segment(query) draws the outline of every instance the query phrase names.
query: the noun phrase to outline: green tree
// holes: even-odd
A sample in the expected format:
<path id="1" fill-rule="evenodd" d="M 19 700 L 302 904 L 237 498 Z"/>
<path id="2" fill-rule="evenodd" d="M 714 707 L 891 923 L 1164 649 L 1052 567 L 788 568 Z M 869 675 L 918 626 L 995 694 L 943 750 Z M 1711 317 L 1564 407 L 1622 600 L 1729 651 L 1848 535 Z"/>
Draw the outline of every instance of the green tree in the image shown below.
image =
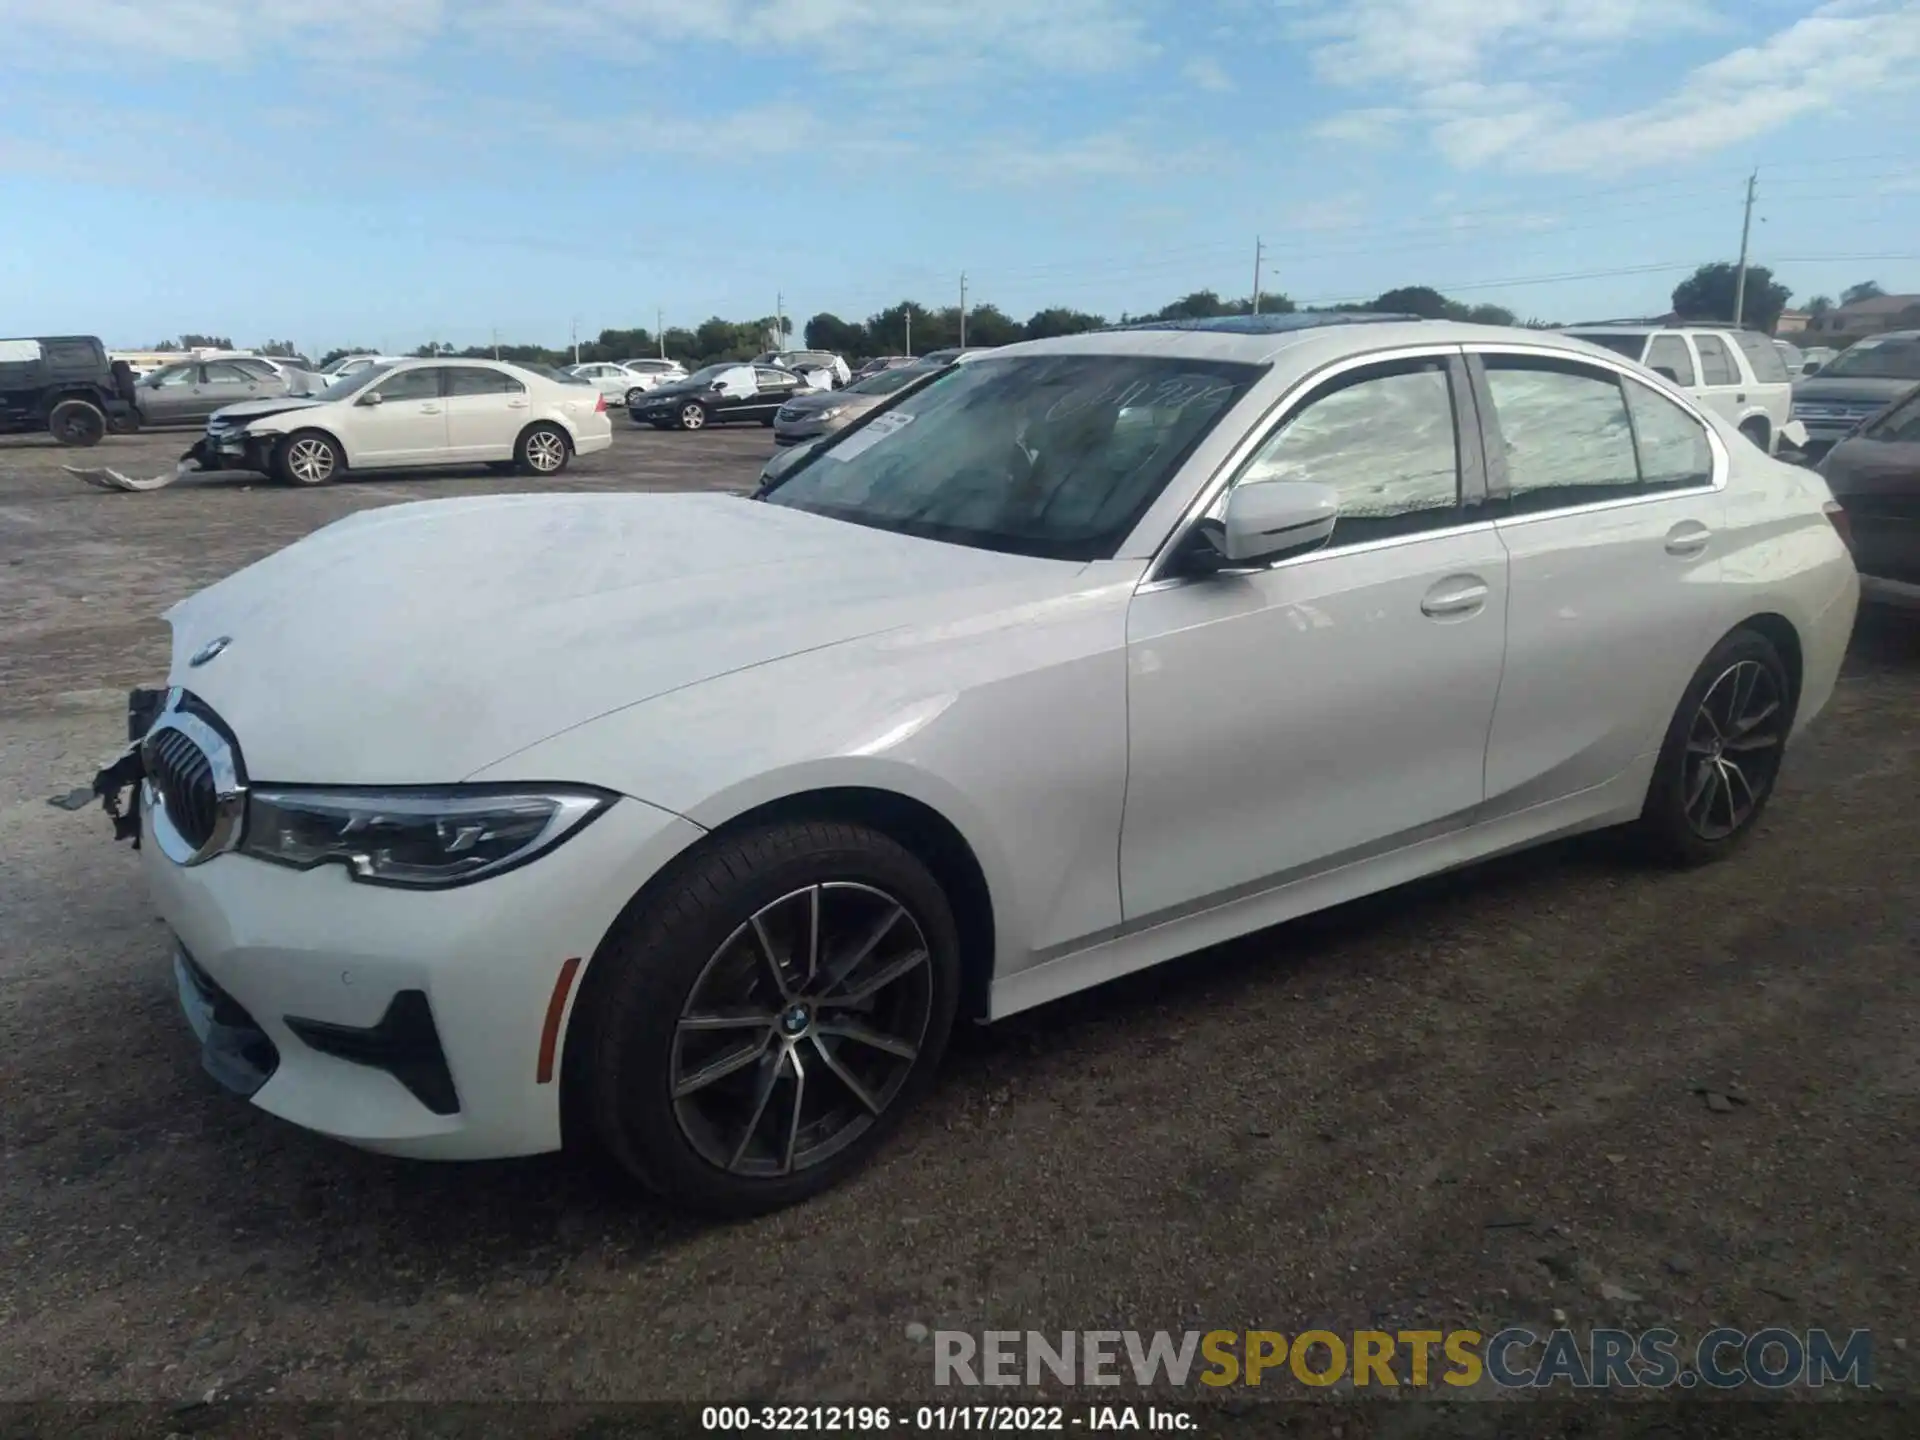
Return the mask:
<path id="1" fill-rule="evenodd" d="M 864 327 L 877 354 L 921 354 L 955 342 L 938 339 L 934 318 L 924 307 L 913 301 L 903 301 L 869 317 Z"/>
<path id="2" fill-rule="evenodd" d="M 1883 297 L 1887 293 L 1877 281 L 1870 280 L 1852 285 L 1842 292 L 1840 299 L 1841 306 L 1851 305 L 1867 300 Z"/>
<path id="3" fill-rule="evenodd" d="M 1716 262 L 1701 266 L 1671 292 L 1673 309 L 1682 319 L 1727 321 L 1733 314 L 1738 278 L 1737 266 L 1726 262 Z M 1774 281 L 1770 270 L 1763 266 L 1748 266 L 1743 309 L 1739 322 L 1746 327 L 1770 333 L 1791 296 L 1791 289 Z"/>
<path id="4" fill-rule="evenodd" d="M 233 343 L 229 337 L 194 334 L 185 334 L 180 337 L 180 347 L 187 350 L 202 348 L 230 350 L 234 348 Z"/>
<path id="5" fill-rule="evenodd" d="M 1818 295 L 1811 298 L 1807 303 L 1807 310 L 1812 315 L 1823 315 L 1834 309 L 1834 302 L 1831 297 L 1824 295 Z"/>
<path id="6" fill-rule="evenodd" d="M 992 304 L 981 304 L 969 308 L 966 319 L 966 341 L 969 346 L 992 347 L 1016 343 L 1026 337 L 1024 327 Z"/>
<path id="7" fill-rule="evenodd" d="M 864 359 L 876 353 L 865 327 L 859 323 L 847 321 L 830 312 L 820 312 L 807 321 L 802 333 L 807 348 L 829 351 L 850 359 L 857 358 Z"/>
<path id="8" fill-rule="evenodd" d="M 1065 307 L 1051 307 L 1035 313 L 1023 326 L 1023 339 L 1040 339 L 1077 334 L 1106 327 L 1107 322 L 1104 317 Z"/>
<path id="9" fill-rule="evenodd" d="M 1518 323 L 1515 314 L 1504 307 L 1490 304 L 1482 304 L 1471 307 L 1462 318 L 1472 323 L 1499 326 L 1513 326 Z"/>
<path id="10" fill-rule="evenodd" d="M 1407 314 L 1429 319 L 1461 319 L 1465 308 L 1428 286 L 1408 286 L 1385 291 L 1364 307 L 1368 311 L 1393 314 Z"/>

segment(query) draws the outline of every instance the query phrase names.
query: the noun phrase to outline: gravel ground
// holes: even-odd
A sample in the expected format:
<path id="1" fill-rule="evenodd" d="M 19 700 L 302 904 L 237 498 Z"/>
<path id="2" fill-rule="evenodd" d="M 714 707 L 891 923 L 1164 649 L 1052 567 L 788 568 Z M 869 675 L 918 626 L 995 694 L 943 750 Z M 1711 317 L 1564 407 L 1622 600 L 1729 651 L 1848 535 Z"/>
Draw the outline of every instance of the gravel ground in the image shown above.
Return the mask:
<path id="1" fill-rule="evenodd" d="M 1880 1387 L 1908 1391 L 1920 1247 L 1920 804 L 1920 625 L 1870 617 L 1830 710 L 1789 759 L 1776 804 L 1742 857 L 1702 873 L 1648 873 L 1593 838 L 1504 860 L 1263 934 L 962 1037 L 940 1085 L 883 1162 L 816 1204 L 749 1224 L 707 1227 L 666 1216 L 588 1163 L 565 1158 L 445 1168 L 365 1155 L 293 1129 L 224 1095 L 203 1074 L 172 994 L 162 930 L 102 817 L 48 806 L 118 748 L 124 689 L 162 670 L 165 604 L 338 516 L 369 504 L 525 487 L 476 472 L 366 480 L 301 492 L 239 477 L 196 479 L 150 495 L 96 493 L 58 469 L 76 456 L 37 442 L 0 442 L 0 1206 L 0 1400 L 237 1398 L 867 1400 L 929 1394 L 930 1352 L 908 1329 L 1370 1328 L 1630 1325 L 1871 1328 Z M 770 448 L 764 430 L 660 436 L 619 423 L 614 451 L 578 462 L 558 484 L 577 489 L 745 488 Z M 190 436 L 117 438 L 84 458 L 139 474 L 166 468 Z"/>

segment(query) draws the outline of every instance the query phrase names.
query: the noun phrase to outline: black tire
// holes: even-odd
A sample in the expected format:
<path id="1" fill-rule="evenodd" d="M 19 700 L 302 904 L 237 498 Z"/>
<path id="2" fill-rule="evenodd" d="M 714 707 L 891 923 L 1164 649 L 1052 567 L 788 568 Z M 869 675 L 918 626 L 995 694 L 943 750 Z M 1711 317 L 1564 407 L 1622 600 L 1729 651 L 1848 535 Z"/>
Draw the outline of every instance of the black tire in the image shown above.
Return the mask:
<path id="1" fill-rule="evenodd" d="M 115 435 L 129 435 L 138 434 L 140 427 L 140 420 L 137 410 L 127 407 L 117 414 L 110 416 L 108 421 L 110 432 Z"/>
<path id="2" fill-rule="evenodd" d="M 704 428 L 710 418 L 705 407 L 697 402 L 690 402 L 681 408 L 674 421 L 679 429 L 692 431 Z"/>
<path id="3" fill-rule="evenodd" d="M 1796 703 L 1790 674 L 1772 641 L 1755 630 L 1737 629 L 1717 645 L 1695 674 L 1669 725 L 1635 833 L 1644 853 L 1665 864 L 1687 867 L 1718 861 L 1735 851 L 1754 829 L 1773 792 Z M 1751 689 L 1741 689 L 1750 676 Z"/>
<path id="4" fill-rule="evenodd" d="M 565 431 L 557 425 L 544 422 L 529 426 L 521 435 L 516 445 L 514 466 L 520 473 L 551 479 L 564 471 L 572 456 L 572 445 Z"/>
<path id="5" fill-rule="evenodd" d="M 346 469 L 345 457 L 338 443 L 324 432 L 309 429 L 294 432 L 278 442 L 273 449 L 270 464 L 273 477 L 283 483 L 303 487 L 322 485 L 335 478 Z"/>
<path id="6" fill-rule="evenodd" d="M 870 1160 L 929 1086 L 950 1036 L 961 982 L 958 934 L 947 897 L 918 859 L 888 836 L 848 822 L 788 822 L 743 831 L 690 854 L 645 903 L 630 908 L 603 944 L 576 1009 L 568 1082 L 577 1113 L 620 1167 L 671 1205 L 707 1215 L 745 1216 L 792 1205 L 838 1183 Z M 846 976 L 817 975 L 810 989 L 792 968 L 778 982 L 749 922 L 767 914 L 768 934 L 803 945 L 809 911 L 784 927 L 779 917 L 817 902 L 821 907 L 812 928 L 827 938 L 844 921 L 850 938 L 872 933 L 893 904 L 901 915 L 873 946 L 821 944 L 820 954 L 867 954 Z M 872 1039 L 909 1034 L 923 1015 L 909 1056 L 846 1037 L 835 1026 L 854 1018 Z M 850 1011 L 848 998 L 826 999 L 849 984 L 857 989 L 901 964 L 911 966 Z M 676 1076 L 682 1083 L 744 1052 L 752 1057 L 692 1091 L 675 1096 Z M 716 976 L 743 981 L 745 1006 L 712 1004 Z M 682 1027 L 689 1005 L 728 1012 L 725 1027 Z M 794 1107 L 800 1100 L 829 1108 L 803 1128 Z M 767 1015 L 745 1030 L 732 1020 L 744 1007 Z M 795 1011 L 806 1012 L 797 1031 L 786 1029 Z M 873 1067 L 899 1067 L 879 1081 Z"/>
<path id="7" fill-rule="evenodd" d="M 48 432 L 60 445 L 75 448 L 87 448 L 98 444 L 105 437 L 108 427 L 107 417 L 99 406 L 88 400 L 69 398 L 56 403 L 48 414 Z"/>
<path id="8" fill-rule="evenodd" d="M 774 419 L 771 415 L 762 419 L 761 424 L 766 428 L 772 428 L 774 424 Z"/>
<path id="9" fill-rule="evenodd" d="M 627 392 L 624 399 L 624 404 L 630 409 L 644 399 L 646 392 L 643 388 L 635 387 Z"/>
<path id="10" fill-rule="evenodd" d="M 1739 427 L 1742 434 L 1746 435 L 1763 453 L 1771 454 L 1771 428 L 1767 421 L 1759 419 L 1749 419 Z"/>

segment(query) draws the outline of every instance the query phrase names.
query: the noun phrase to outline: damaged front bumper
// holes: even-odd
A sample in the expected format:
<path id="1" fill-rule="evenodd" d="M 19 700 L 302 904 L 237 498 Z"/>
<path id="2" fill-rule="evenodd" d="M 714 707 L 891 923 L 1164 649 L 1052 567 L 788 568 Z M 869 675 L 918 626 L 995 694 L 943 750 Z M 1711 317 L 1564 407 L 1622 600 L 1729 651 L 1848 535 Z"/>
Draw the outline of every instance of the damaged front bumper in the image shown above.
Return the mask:
<path id="1" fill-rule="evenodd" d="M 141 820 L 141 789 L 146 773 L 141 744 L 165 708 L 169 692 L 163 688 L 140 687 L 129 691 L 127 706 L 127 747 L 117 759 L 96 773 L 91 785 L 91 795 L 98 798 L 113 825 L 115 840 L 130 839 L 135 849 L 140 848 Z"/>

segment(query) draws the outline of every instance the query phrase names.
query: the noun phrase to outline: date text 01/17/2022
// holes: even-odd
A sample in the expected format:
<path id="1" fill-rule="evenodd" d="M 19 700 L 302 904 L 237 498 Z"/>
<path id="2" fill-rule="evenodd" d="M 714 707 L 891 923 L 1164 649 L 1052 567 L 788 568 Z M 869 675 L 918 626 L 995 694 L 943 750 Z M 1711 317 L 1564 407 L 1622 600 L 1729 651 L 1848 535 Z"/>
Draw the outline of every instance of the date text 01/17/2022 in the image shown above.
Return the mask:
<path id="1" fill-rule="evenodd" d="M 851 1405 L 779 1406 L 707 1406 L 701 1412 L 702 1429 L 720 1433 L 778 1432 L 832 1434 L 883 1433 L 894 1430 L 921 1433 L 972 1433 L 1153 1431 L 1167 1433 L 1193 1433 L 1198 1427 L 1194 1416 L 1182 1410 L 1149 1406 L 1115 1405 L 1065 1407 L 1058 1405 L 942 1405 L 909 1407 Z"/>

